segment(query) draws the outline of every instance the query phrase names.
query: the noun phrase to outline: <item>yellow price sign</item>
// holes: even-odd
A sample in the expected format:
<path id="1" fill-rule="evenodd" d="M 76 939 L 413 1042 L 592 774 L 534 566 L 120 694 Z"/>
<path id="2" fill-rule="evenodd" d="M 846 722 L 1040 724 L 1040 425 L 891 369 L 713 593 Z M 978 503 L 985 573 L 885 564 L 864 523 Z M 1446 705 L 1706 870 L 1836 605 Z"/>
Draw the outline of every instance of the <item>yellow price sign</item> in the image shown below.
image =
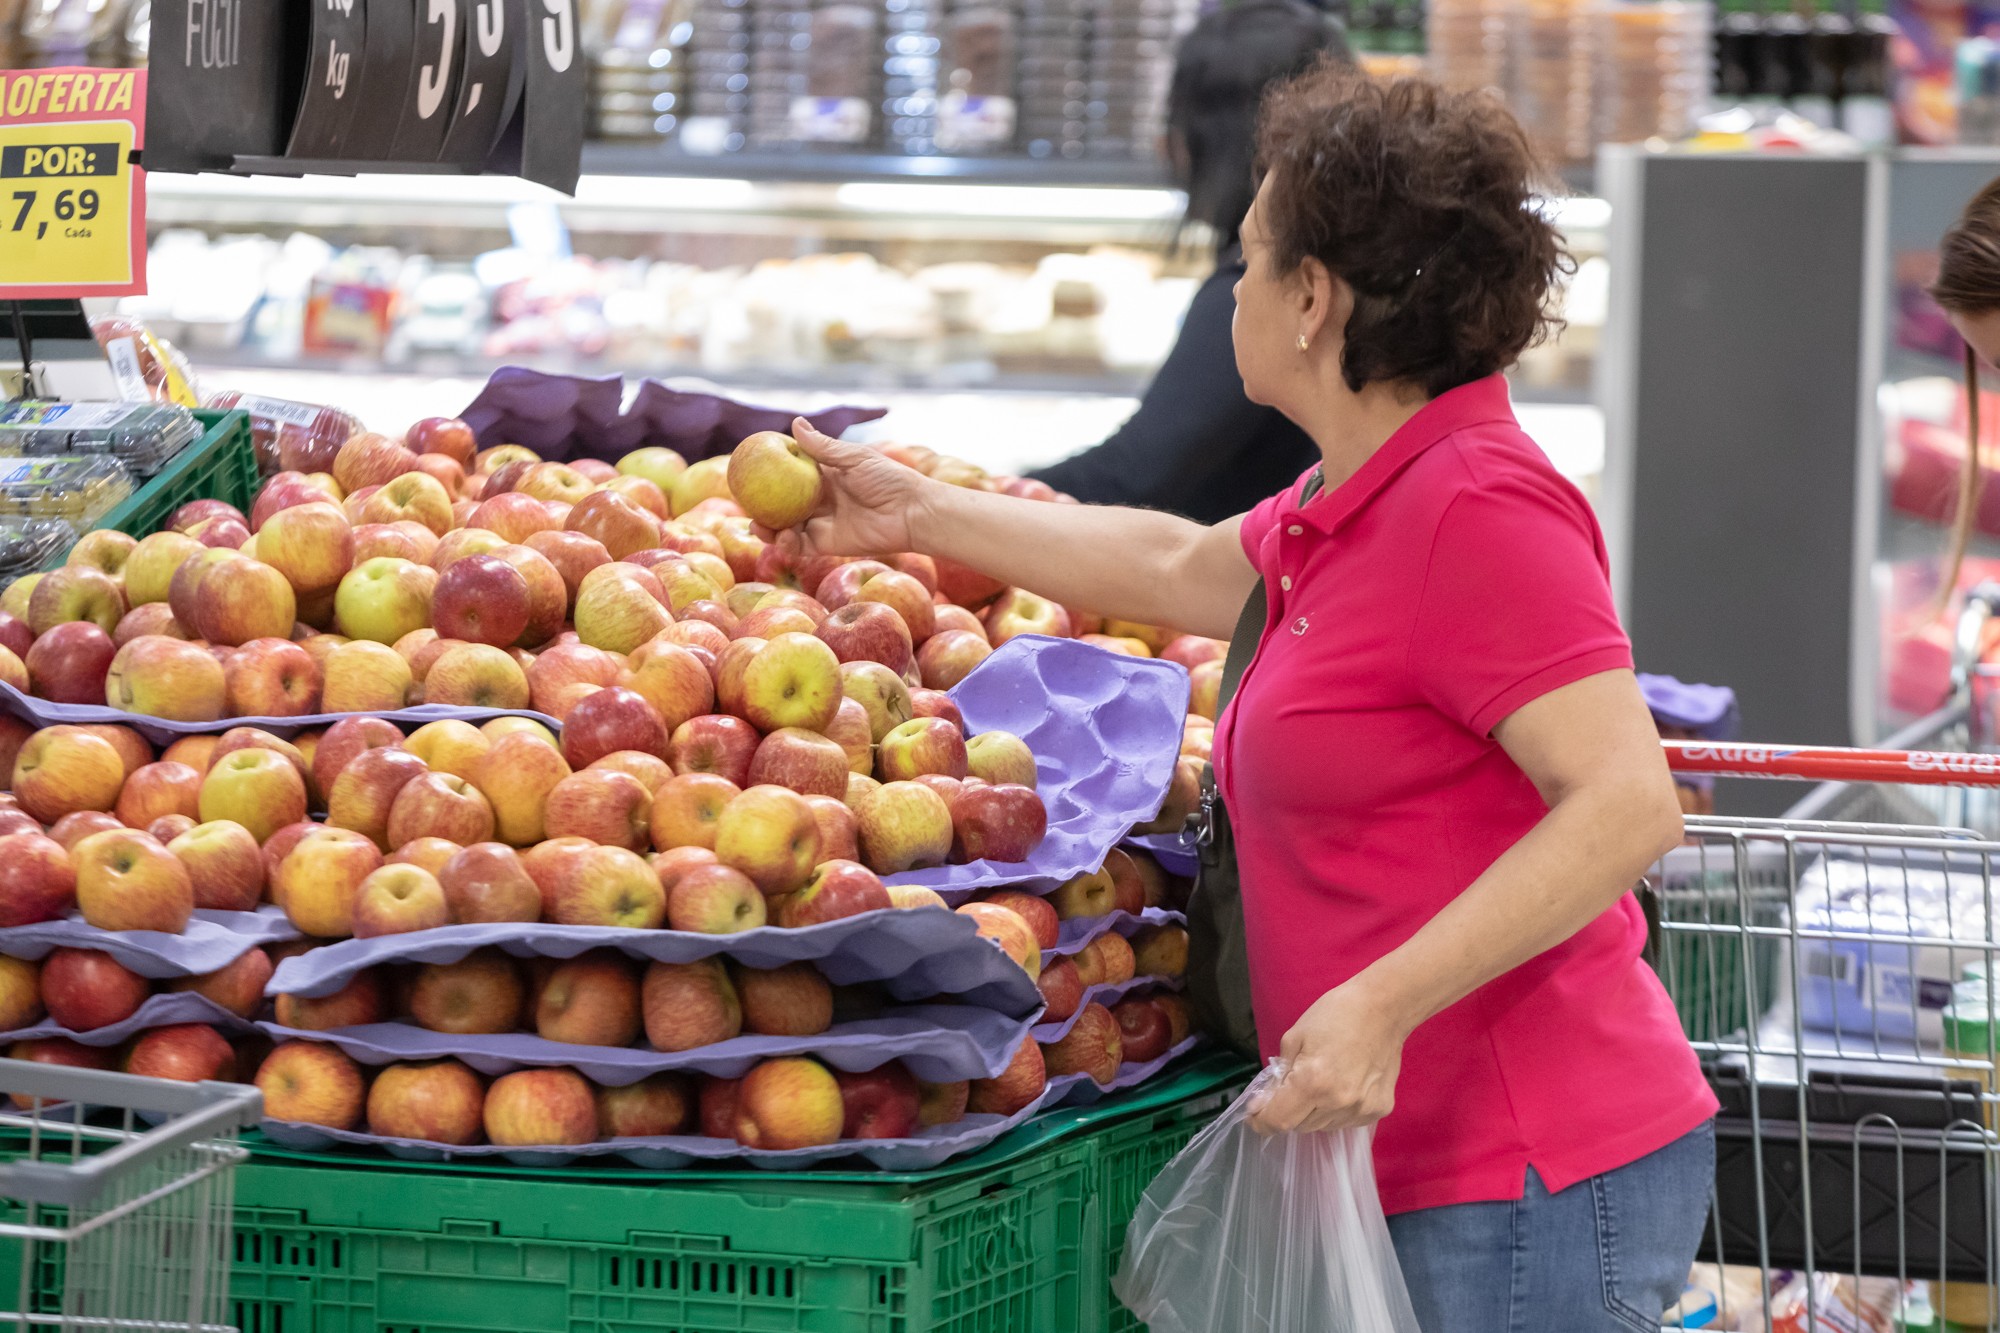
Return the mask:
<path id="1" fill-rule="evenodd" d="M 131 161 L 141 143 L 144 100 L 144 71 L 62 69 L 9 72 L 0 76 L 0 299 L 131 294 L 145 291 L 144 175 Z"/>

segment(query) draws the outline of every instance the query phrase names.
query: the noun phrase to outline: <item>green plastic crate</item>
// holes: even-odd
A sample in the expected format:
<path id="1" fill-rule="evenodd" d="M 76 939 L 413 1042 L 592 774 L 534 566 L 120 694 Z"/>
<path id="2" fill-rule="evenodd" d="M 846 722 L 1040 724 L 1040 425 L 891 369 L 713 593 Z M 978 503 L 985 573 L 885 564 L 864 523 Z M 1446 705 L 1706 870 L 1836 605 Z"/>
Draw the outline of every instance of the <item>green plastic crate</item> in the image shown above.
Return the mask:
<path id="1" fill-rule="evenodd" d="M 202 437 L 175 456 L 159 473 L 138 487 L 130 497 L 104 515 L 95 526 L 143 537 L 159 530 L 182 504 L 199 499 L 218 499 L 248 513 L 260 481 L 247 413 L 198 409 L 193 413 L 205 429 Z M 50 561 L 50 568 L 61 565 L 67 557 L 67 550 Z"/>
<path id="2" fill-rule="evenodd" d="M 398 1163 L 377 1156 L 309 1155 L 262 1146 L 237 1172 L 232 1320 L 245 1333 L 592 1333 L 641 1328 L 678 1333 L 1033 1333 L 1132 1327 L 1107 1285 L 1131 1211 L 1151 1174 L 1248 1080 L 1246 1064 L 1211 1055 L 1127 1095 L 1038 1118 L 977 1155 L 924 1174 L 655 1172 L 604 1166 L 556 1169 Z"/>

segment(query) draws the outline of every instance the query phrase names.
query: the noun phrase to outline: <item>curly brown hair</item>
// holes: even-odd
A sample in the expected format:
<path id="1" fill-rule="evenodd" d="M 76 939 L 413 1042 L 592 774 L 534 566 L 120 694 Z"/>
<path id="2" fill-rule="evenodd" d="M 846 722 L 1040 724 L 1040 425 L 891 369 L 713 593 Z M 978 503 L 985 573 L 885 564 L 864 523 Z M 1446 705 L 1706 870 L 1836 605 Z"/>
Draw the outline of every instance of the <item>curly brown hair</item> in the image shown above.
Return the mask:
<path id="1" fill-rule="evenodd" d="M 1324 63 L 1275 90 L 1266 102 L 1259 131 L 1257 176 L 1272 185 L 1262 219 L 1279 273 L 1291 273 L 1307 258 L 1317 259 L 1351 286 L 1357 300 L 1345 330 L 1342 375 L 1352 390 L 1377 381 L 1413 381 L 1431 396 L 1501 370 L 1559 325 L 1553 308 L 1557 278 L 1574 271 L 1574 263 L 1535 195 L 1543 172 L 1514 116 L 1488 94 L 1452 92 L 1422 77 L 1375 80 L 1338 64 Z"/>

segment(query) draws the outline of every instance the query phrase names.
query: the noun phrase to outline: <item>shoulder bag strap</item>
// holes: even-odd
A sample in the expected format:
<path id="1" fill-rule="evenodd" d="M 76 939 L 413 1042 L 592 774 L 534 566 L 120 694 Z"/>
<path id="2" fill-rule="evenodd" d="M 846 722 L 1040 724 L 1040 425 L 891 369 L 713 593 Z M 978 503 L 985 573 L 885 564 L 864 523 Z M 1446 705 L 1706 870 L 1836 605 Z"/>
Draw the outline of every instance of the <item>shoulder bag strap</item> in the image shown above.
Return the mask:
<path id="1" fill-rule="evenodd" d="M 1263 581 L 1259 579 L 1249 594 L 1229 643 L 1220 680 L 1217 704 L 1218 715 L 1232 698 L 1259 643 L 1267 616 L 1267 598 Z M 1301 504 L 1310 502 L 1323 488 L 1323 472 L 1316 467 L 1303 488 Z"/>

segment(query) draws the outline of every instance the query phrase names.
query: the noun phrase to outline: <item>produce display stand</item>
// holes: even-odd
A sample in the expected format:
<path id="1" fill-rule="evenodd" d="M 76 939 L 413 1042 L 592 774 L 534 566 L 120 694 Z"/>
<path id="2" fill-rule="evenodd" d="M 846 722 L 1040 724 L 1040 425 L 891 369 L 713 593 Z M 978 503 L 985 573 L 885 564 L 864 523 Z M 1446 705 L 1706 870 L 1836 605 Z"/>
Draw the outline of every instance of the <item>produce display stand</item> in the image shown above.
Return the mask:
<path id="1" fill-rule="evenodd" d="M 161 529 L 179 506 L 197 499 L 219 499 L 248 512 L 260 482 L 248 417 L 244 412 L 197 409 L 193 413 L 204 429 L 201 438 L 187 447 L 93 526 L 143 537 Z M 67 547 L 51 557 L 46 568 L 61 567 L 68 555 Z"/>
<path id="2" fill-rule="evenodd" d="M 253 1159 L 238 1170 L 230 1320 L 245 1333 L 357 1333 L 393 1329 L 465 1329 L 579 1333 L 612 1325 L 733 1333 L 769 1330 L 910 1333 L 1036 1330 L 1119 1333 L 1139 1327 L 1108 1289 L 1129 1219 L 1149 1179 L 1247 1083 L 1253 1069 L 1236 1057 L 1212 1053 L 1127 1094 L 1038 1117 L 980 1153 L 926 1173 L 694 1171 L 656 1172 L 614 1167 L 550 1169 L 399 1162 L 373 1155 L 294 1152 L 250 1136 Z"/>

